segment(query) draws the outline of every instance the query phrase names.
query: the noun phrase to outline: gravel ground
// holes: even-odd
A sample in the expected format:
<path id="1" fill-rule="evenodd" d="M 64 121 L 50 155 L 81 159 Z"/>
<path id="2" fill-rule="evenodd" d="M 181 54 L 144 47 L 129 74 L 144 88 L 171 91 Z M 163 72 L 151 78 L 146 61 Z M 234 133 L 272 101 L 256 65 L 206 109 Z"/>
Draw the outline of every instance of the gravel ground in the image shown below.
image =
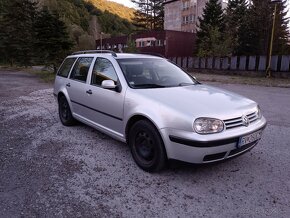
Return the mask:
<path id="1" fill-rule="evenodd" d="M 152 174 L 145 173 L 136 166 L 132 159 L 127 146 L 91 128 L 81 124 L 70 128 L 62 126 L 58 120 L 56 103 L 53 98 L 51 85 L 42 83 L 34 76 L 18 72 L 0 72 L 0 217 L 146 217 L 290 217 L 290 172 L 289 168 L 290 152 L 290 103 L 289 99 L 290 89 L 213 83 L 215 85 L 245 95 L 259 102 L 269 124 L 260 143 L 250 152 L 237 158 L 221 163 L 203 166 L 198 166 L 183 164 L 176 164 L 170 168 L 160 173 Z"/>

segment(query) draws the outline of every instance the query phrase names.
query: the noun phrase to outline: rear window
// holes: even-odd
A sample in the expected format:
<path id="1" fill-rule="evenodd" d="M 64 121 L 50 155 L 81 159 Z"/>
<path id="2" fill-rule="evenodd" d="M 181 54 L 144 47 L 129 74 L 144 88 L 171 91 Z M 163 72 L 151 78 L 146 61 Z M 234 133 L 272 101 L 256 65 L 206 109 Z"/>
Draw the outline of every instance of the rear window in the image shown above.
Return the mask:
<path id="1" fill-rule="evenodd" d="M 87 57 L 83 57 L 79 58 L 72 71 L 70 77 L 71 79 L 76 80 L 83 82 L 86 82 L 88 74 L 89 69 L 91 64 L 93 60 L 93 58 Z"/>
<path id="2" fill-rule="evenodd" d="M 67 58 L 63 63 L 60 68 L 57 75 L 62 77 L 66 77 L 67 78 L 69 74 L 71 68 L 75 62 L 77 58 Z"/>

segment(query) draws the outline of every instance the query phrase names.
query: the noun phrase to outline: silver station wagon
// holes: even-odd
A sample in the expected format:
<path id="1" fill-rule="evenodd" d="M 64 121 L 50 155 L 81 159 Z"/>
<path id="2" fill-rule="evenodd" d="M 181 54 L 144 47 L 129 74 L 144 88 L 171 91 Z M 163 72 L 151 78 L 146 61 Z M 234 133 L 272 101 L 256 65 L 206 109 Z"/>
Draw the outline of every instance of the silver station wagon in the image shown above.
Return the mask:
<path id="1" fill-rule="evenodd" d="M 165 167 L 167 160 L 171 159 L 198 164 L 207 163 L 224 160 L 241 154 L 253 148 L 258 142 L 266 125 L 266 120 L 262 115 L 257 103 L 239 95 L 217 88 L 202 84 L 166 59 L 149 55 L 135 54 L 118 54 L 108 51 L 84 51 L 75 53 L 65 59 L 59 70 L 55 81 L 54 94 L 58 102 L 60 119 L 64 126 L 71 126 L 77 120 L 101 131 L 120 141 L 127 143 L 130 147 L 133 158 L 139 167 L 148 172 L 158 171 Z"/>

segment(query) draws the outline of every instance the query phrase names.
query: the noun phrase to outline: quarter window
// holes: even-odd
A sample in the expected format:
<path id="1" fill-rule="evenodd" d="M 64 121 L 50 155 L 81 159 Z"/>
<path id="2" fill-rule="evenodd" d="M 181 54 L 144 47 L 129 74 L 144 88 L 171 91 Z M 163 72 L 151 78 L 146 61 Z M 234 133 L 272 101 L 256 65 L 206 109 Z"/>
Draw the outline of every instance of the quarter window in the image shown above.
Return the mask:
<path id="1" fill-rule="evenodd" d="M 63 63 L 60 68 L 57 75 L 63 77 L 67 78 L 69 74 L 71 68 L 75 62 L 76 58 L 67 58 Z"/>
<path id="2" fill-rule="evenodd" d="M 85 58 L 79 58 L 77 62 L 74 67 L 70 77 L 72 79 L 84 82 L 86 82 L 87 77 L 90 66 L 93 60 L 93 58 L 83 57 Z"/>
<path id="3" fill-rule="evenodd" d="M 101 86 L 102 82 L 105 80 L 113 80 L 117 85 L 118 78 L 115 70 L 112 64 L 108 59 L 102 58 L 98 58 L 96 61 L 93 71 L 92 76 L 91 84 L 94 85 Z"/>

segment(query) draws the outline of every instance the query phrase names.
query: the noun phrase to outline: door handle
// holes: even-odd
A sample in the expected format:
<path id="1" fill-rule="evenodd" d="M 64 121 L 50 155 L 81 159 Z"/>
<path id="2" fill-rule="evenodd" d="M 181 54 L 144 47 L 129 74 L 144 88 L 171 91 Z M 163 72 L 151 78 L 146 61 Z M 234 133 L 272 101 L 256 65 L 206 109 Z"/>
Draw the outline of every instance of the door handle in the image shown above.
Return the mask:
<path id="1" fill-rule="evenodd" d="M 71 84 L 69 83 L 65 85 L 68 87 L 71 87 Z"/>
<path id="2" fill-rule="evenodd" d="M 92 90 L 88 90 L 87 92 L 86 90 L 86 93 L 91 95 L 92 94 L 93 94 Z"/>

